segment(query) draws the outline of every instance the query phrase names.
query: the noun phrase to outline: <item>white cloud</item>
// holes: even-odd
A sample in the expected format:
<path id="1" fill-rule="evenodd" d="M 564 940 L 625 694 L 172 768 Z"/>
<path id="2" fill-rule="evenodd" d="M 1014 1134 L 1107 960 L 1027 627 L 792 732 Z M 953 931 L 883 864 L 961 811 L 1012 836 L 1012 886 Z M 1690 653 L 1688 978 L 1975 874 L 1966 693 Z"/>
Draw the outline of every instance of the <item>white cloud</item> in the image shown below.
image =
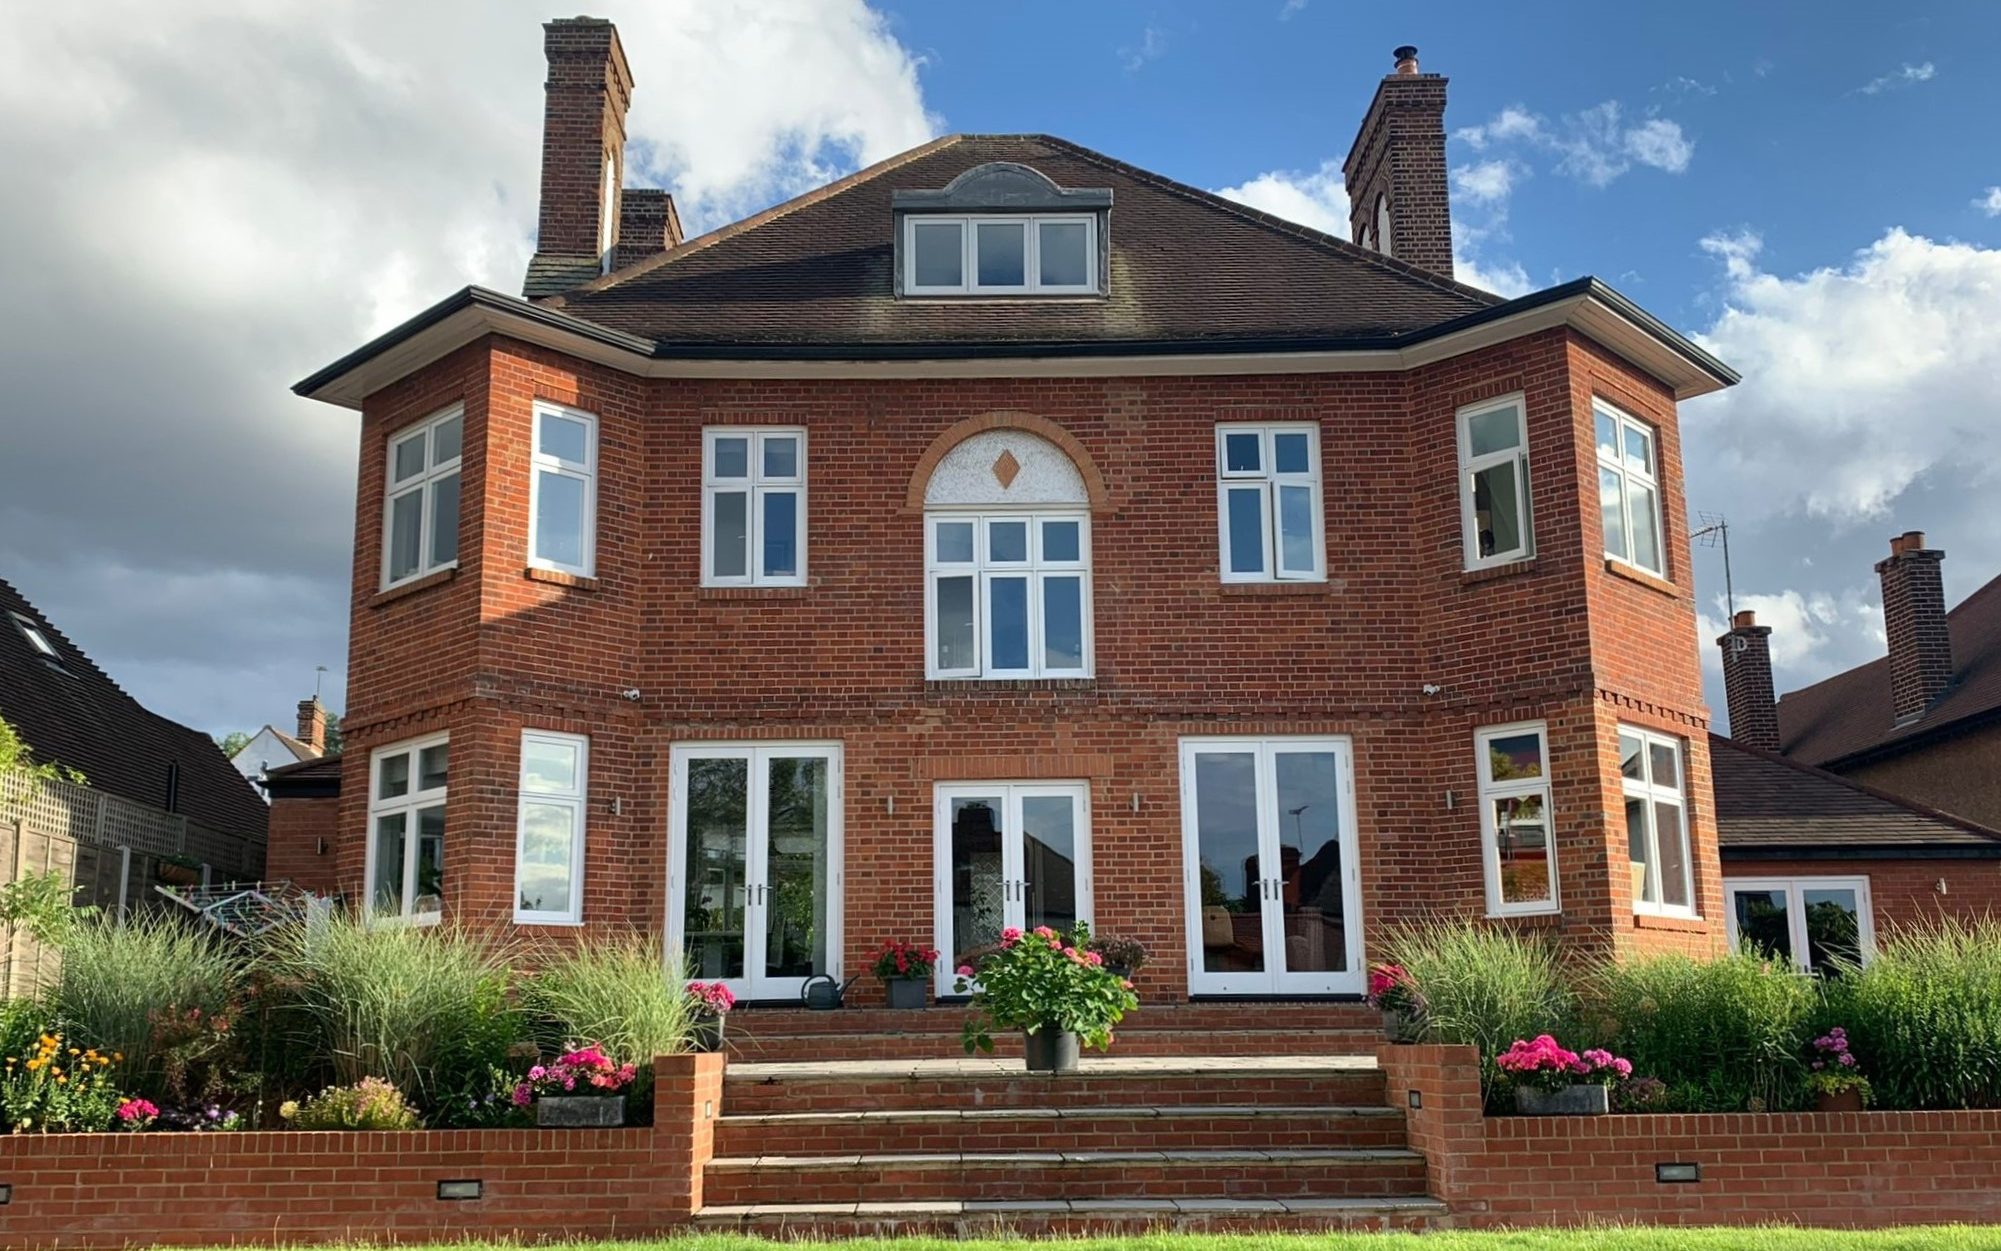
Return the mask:
<path id="1" fill-rule="evenodd" d="M 1135 73 L 1149 63 L 1165 55 L 1167 48 L 1167 34 L 1155 24 L 1149 23 L 1143 30 L 1140 40 L 1135 44 L 1123 46 L 1117 52 L 1127 73 Z"/>
<path id="2" fill-rule="evenodd" d="M 1479 152 L 1510 143 L 1550 153 L 1557 158 L 1556 169 L 1594 186 L 1605 187 L 1630 170 L 1635 163 L 1678 174 L 1687 170 L 1696 146 L 1676 121 L 1652 116 L 1634 125 L 1625 125 L 1621 103 L 1610 99 L 1580 112 L 1561 116 L 1553 123 L 1517 104 L 1503 109 L 1491 122 L 1457 130 L 1454 136 Z"/>
<path id="3" fill-rule="evenodd" d="M 1459 129 L 1454 136 L 1481 151 L 1489 145 L 1519 140 L 1540 141 L 1543 136 L 1543 124 L 1540 118 L 1518 105 L 1505 107 L 1490 123 Z"/>
<path id="4" fill-rule="evenodd" d="M 1278 16 L 1278 20 L 1287 21 L 1296 14 L 1302 11 L 1307 7 L 1309 0 L 1285 0 Z"/>
<path id="5" fill-rule="evenodd" d="M 1628 130 L 1623 137 L 1626 151 L 1638 162 L 1671 173 L 1680 173 L 1685 171 L 1693 155 L 1694 143 L 1686 137 L 1677 123 L 1664 119 L 1652 118 Z"/>
<path id="6" fill-rule="evenodd" d="M 1988 217 L 2001 216 L 2001 186 L 1990 186 L 1983 195 L 1972 202 Z"/>
<path id="7" fill-rule="evenodd" d="M 1451 171 L 1452 191 L 1454 195 L 1476 204 L 1488 205 L 1506 200 L 1513 190 L 1514 166 L 1506 160 L 1487 160 L 1474 165 L 1457 167 Z"/>
<path id="8" fill-rule="evenodd" d="M 1339 162 L 1328 160 L 1314 171 L 1269 171 L 1236 186 L 1219 189 L 1216 194 L 1343 239 L 1350 237 L 1350 202 Z"/>
<path id="9" fill-rule="evenodd" d="M 1920 64 L 1904 63 L 1895 71 L 1879 76 L 1856 90 L 1863 94 L 1875 95 L 1889 89 L 1907 87 L 1928 81 L 1935 77 L 1936 69 L 1932 62 L 1926 61 Z"/>

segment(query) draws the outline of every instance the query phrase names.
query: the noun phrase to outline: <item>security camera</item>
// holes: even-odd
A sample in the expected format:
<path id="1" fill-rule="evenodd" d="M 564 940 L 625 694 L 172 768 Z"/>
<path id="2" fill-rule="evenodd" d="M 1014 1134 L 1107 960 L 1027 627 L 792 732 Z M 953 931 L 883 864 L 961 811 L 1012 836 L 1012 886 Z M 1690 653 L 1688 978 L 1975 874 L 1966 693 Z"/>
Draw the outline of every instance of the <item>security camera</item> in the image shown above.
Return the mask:
<path id="1" fill-rule="evenodd" d="M 637 688 L 628 688 L 621 693 L 624 699 L 635 702 L 641 699 L 643 693 Z"/>

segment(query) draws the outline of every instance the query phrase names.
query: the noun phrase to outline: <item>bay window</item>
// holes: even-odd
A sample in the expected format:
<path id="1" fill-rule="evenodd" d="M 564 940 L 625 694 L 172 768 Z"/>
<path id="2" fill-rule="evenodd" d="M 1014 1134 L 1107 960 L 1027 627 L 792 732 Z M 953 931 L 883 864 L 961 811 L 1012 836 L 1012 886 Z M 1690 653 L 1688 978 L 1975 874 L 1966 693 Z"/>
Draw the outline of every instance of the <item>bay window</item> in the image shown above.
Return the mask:
<path id="1" fill-rule="evenodd" d="M 1530 558 L 1534 551 L 1529 506 L 1527 445 L 1522 397 L 1513 396 L 1461 409 L 1457 422 L 1465 567 L 1471 570 Z"/>
<path id="2" fill-rule="evenodd" d="M 1555 848 L 1547 765 L 1547 732 L 1542 722 L 1485 728 L 1474 735 L 1488 915 L 1550 914 L 1559 910 Z"/>
<path id="3" fill-rule="evenodd" d="M 1664 577 L 1657 437 L 1653 428 L 1601 401 L 1593 403 L 1599 469 L 1601 518 L 1607 557 Z"/>
<path id="4" fill-rule="evenodd" d="M 383 538 L 383 589 L 456 565 L 457 559 L 463 408 L 456 405 L 413 428 L 390 437 L 387 454 L 387 484 Z"/>
<path id="5" fill-rule="evenodd" d="M 1694 916 L 1693 879 L 1685 798 L 1685 754 L 1682 740 L 1622 725 L 1618 738 L 1634 911 Z"/>
<path id="6" fill-rule="evenodd" d="M 530 565 L 587 577 L 594 573 L 594 530 L 596 497 L 597 425 L 593 415 L 547 402 L 534 405 L 530 492 Z"/>
<path id="7" fill-rule="evenodd" d="M 583 736 L 531 730 L 522 733 L 518 806 L 515 922 L 533 924 L 577 924 L 582 922 L 582 874 L 588 787 L 588 739 Z"/>
<path id="8" fill-rule="evenodd" d="M 448 737 L 442 734 L 375 750 L 370 760 L 369 827 L 365 867 L 370 915 L 376 919 L 435 925 L 442 916 L 444 880 L 444 849 L 449 753 Z"/>

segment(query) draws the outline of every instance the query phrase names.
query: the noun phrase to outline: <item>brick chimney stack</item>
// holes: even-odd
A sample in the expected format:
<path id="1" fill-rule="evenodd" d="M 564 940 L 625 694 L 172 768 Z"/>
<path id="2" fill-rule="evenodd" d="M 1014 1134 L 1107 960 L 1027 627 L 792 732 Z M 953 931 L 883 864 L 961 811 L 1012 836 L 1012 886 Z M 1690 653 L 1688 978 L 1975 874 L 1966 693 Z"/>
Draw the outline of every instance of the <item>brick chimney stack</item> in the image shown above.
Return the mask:
<path id="1" fill-rule="evenodd" d="M 1396 48 L 1394 72 L 1382 79 L 1342 170 L 1351 203 L 1351 236 L 1354 241 L 1450 279 L 1454 275 L 1444 125 L 1447 78 L 1420 72 L 1415 46 Z"/>
<path id="2" fill-rule="evenodd" d="M 1926 548 L 1924 532 L 1910 531 L 1891 539 L 1891 555 L 1875 565 L 1881 584 L 1894 714 L 1898 725 L 1923 715 L 1952 682 L 1953 666 L 1940 567 L 1944 551 Z"/>
<path id="3" fill-rule="evenodd" d="M 523 289 L 530 297 L 556 294 L 583 284 L 605 272 L 618 240 L 626 119 L 634 84 L 614 25 L 604 18 L 576 17 L 551 21 L 544 26 L 548 75 L 545 87 L 545 118 L 537 246 Z"/>
<path id="4" fill-rule="evenodd" d="M 312 749 L 316 755 L 324 755 L 326 748 L 326 734 L 328 722 L 328 710 L 316 695 L 300 702 L 297 711 L 297 739 Z"/>
<path id="5" fill-rule="evenodd" d="M 1773 628 L 1756 624 L 1754 612 L 1748 610 L 1735 613 L 1730 630 L 1716 639 L 1721 651 L 1731 738 L 1744 745 L 1772 752 L 1781 750 L 1769 641 Z"/>
<path id="6" fill-rule="evenodd" d="M 645 188 L 625 188 L 621 195 L 619 228 L 613 268 L 620 269 L 677 246 L 683 239 L 680 221 L 671 195 L 666 190 Z"/>

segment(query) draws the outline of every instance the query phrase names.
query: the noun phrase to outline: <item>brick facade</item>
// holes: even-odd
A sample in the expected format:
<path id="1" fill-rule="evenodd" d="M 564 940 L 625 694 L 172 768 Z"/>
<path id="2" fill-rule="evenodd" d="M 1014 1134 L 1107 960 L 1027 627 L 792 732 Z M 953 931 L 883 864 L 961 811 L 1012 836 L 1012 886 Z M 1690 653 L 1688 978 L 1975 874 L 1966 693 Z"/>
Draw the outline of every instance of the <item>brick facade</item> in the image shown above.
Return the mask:
<path id="1" fill-rule="evenodd" d="M 591 735 L 591 775 L 584 891 L 588 926 L 664 925 L 669 745 L 694 741 L 836 740 L 845 748 L 846 971 L 882 938 L 932 933 L 932 785 L 944 779 L 1088 781 L 1098 927 L 1138 937 L 1156 951 L 1142 994 L 1185 994 L 1178 738 L 1222 734 L 1346 734 L 1354 741 L 1364 937 L 1431 909 L 1479 913 L 1483 891 L 1472 732 L 1483 724 L 1548 721 L 1563 915 L 1522 921 L 1599 948 L 1712 950 L 1722 927 L 1674 403 L 1666 390 L 1574 333 L 1555 329 L 1409 373 L 1081 379 L 646 380 L 503 338 L 479 340 L 369 397 L 364 409 L 338 881 L 360 897 L 370 749 L 445 729 L 453 736 L 445 892 L 450 915 L 482 925 L 510 922 L 520 730 L 530 727 Z M 997 423 L 1037 428 L 1069 452 L 1092 489 L 1095 678 L 1084 681 L 925 681 L 921 491 L 926 465 L 962 433 Z M 716 424 L 808 427 L 809 587 L 703 589 L 699 572 L 700 428 Z M 1218 578 L 1214 424 L 1230 421 L 1312 421 L 1320 425 L 1328 581 L 1226 586 Z M 383 594 L 378 587 L 386 437 L 456 401 L 466 412 L 457 570 Z M 1622 721 L 1684 737 L 1699 921 L 1634 920 L 1616 739 Z M 1502 569 L 1463 573 L 1455 433 L 1458 406 L 1515 391 L 1525 394 L 1537 556 Z M 600 446 L 595 577 L 558 577 L 527 570 L 529 430 L 537 397 L 597 414 Z M 1617 573 L 1600 556 L 1591 408 L 1594 393 L 1659 426 L 1669 581 Z"/>
<path id="2" fill-rule="evenodd" d="M 1873 923 L 1880 942 L 1887 930 L 1922 925 L 1947 916 L 1965 921 L 2001 918 L 2001 860 L 1991 856 L 1969 857 L 1905 857 L 1726 861 L 1723 869 L 1725 880 L 1757 878 L 1860 877 L 1868 879 Z"/>
<path id="3" fill-rule="evenodd" d="M 337 893 L 341 888 L 334 852 L 340 836 L 340 801 L 336 795 L 311 797 L 275 796 L 270 817 L 270 842 L 266 857 L 264 878 L 274 881 L 289 881 L 300 888 L 322 894 Z"/>
<path id="4" fill-rule="evenodd" d="M 1396 72 L 1382 79 L 1344 166 L 1345 186 L 1351 202 L 1351 239 L 1431 272 L 1452 278 L 1454 270 L 1444 122 L 1448 79 L 1442 75 L 1419 73 L 1414 48 L 1399 48 Z M 1378 202 L 1386 202 L 1389 227 L 1387 243 L 1378 234 Z"/>

